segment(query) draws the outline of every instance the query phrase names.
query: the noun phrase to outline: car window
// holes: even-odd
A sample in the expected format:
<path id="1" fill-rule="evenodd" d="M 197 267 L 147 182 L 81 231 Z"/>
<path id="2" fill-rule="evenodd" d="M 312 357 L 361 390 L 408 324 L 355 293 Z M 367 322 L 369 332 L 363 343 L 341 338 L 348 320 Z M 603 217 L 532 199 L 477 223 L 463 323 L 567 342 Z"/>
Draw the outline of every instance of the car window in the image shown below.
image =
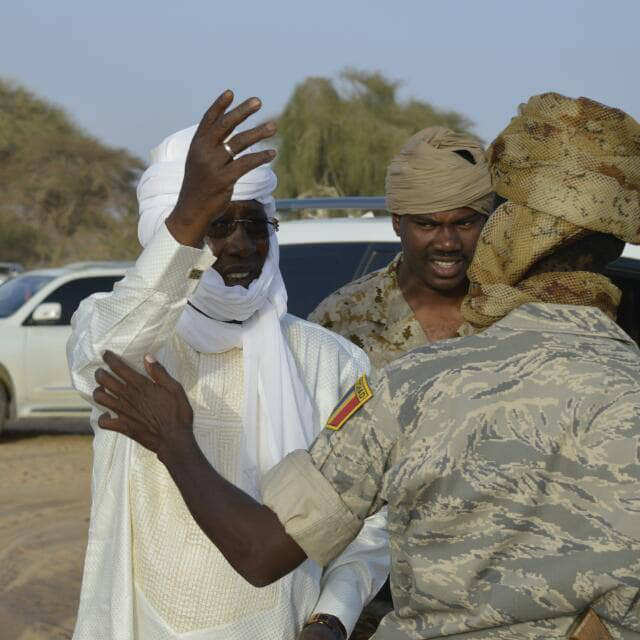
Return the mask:
<path id="1" fill-rule="evenodd" d="M 299 317 L 306 318 L 324 298 L 334 291 L 362 274 L 386 264 L 395 254 L 395 250 L 389 251 L 388 256 L 385 252 L 372 249 L 386 243 L 371 244 L 366 242 L 356 243 L 325 243 L 294 245 L 281 245 L 280 250 L 280 268 L 287 288 L 289 312 Z M 395 243 L 387 243 L 395 246 Z"/>
<path id="2" fill-rule="evenodd" d="M 53 279 L 53 276 L 37 275 L 21 275 L 0 284 L 0 318 L 4 318 L 13 314 L 21 307 L 36 293 L 44 286 Z"/>
<path id="3" fill-rule="evenodd" d="M 385 242 L 381 243 L 372 243 L 368 248 L 364 255 L 356 276 L 357 278 L 387 266 L 391 260 L 401 251 L 401 246 L 399 242 Z"/>
<path id="4" fill-rule="evenodd" d="M 114 284 L 124 276 L 102 276 L 100 277 L 80 278 L 63 284 L 45 298 L 44 302 L 53 302 L 60 303 L 62 308 L 62 315 L 60 319 L 55 325 L 69 325 L 73 314 L 82 300 L 97 292 L 108 292 L 112 290 Z"/>

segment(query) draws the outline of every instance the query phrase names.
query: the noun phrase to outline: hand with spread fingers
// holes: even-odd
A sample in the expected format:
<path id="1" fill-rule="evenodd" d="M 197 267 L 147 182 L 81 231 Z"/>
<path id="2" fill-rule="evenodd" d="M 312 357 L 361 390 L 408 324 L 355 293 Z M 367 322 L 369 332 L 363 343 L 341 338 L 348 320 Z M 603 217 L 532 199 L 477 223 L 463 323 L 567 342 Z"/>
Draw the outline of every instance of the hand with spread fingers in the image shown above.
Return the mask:
<path id="1" fill-rule="evenodd" d="M 193 412 L 185 392 L 181 385 L 167 373 L 164 367 L 148 354 L 144 357 L 144 366 L 149 377 L 140 374 L 111 351 L 106 351 L 103 355 L 103 359 L 113 373 L 103 368 L 96 369 L 95 378 L 99 385 L 93 392 L 94 401 L 112 412 L 116 417 L 111 417 L 109 413 L 102 414 L 98 421 L 99 426 L 105 429 L 119 432 L 135 440 L 143 446 L 157 454 L 160 460 L 164 460 L 170 451 L 182 445 L 189 445 L 193 443 Z"/>
<path id="2" fill-rule="evenodd" d="M 233 101 L 233 92 L 225 91 L 214 102 L 203 117 L 192 140 L 186 160 L 184 178 L 176 207 L 166 221 L 167 227 L 177 241 L 184 245 L 199 247 L 211 222 L 225 211 L 230 201 L 235 182 L 242 176 L 260 165 L 270 162 L 276 155 L 275 150 L 265 150 L 237 156 L 249 147 L 274 135 L 276 128 L 275 122 L 268 122 L 232 135 L 237 127 L 262 107 L 259 98 L 250 98 L 231 110 L 227 110 Z"/>

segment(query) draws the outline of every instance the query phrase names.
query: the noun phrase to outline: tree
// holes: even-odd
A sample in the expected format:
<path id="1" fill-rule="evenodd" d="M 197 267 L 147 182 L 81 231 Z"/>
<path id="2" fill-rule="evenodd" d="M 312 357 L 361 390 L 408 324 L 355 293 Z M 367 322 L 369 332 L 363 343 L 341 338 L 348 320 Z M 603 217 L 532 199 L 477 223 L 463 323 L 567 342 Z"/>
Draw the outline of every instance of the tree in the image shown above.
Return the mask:
<path id="1" fill-rule="evenodd" d="M 384 179 L 387 165 L 393 156 L 413 133 L 432 125 L 442 125 L 460 131 L 468 131 L 472 124 L 466 117 L 453 111 L 442 111 L 424 102 L 411 100 L 400 104 L 396 95 L 401 83 L 389 79 L 380 74 L 349 69 L 340 74 L 338 83 L 326 78 L 309 78 L 297 86 L 278 121 L 279 130 L 278 153 L 276 168 L 279 178 L 278 197 L 322 196 L 331 193 L 342 196 L 379 195 L 384 193 Z"/>
<path id="2" fill-rule="evenodd" d="M 137 222 L 135 188 L 142 166 L 141 161 L 124 150 L 110 148 L 77 127 L 63 111 L 21 87 L 0 79 L 0 259 L 23 262 L 29 266 L 84 260 L 132 258 L 137 253 L 136 228 Z"/>

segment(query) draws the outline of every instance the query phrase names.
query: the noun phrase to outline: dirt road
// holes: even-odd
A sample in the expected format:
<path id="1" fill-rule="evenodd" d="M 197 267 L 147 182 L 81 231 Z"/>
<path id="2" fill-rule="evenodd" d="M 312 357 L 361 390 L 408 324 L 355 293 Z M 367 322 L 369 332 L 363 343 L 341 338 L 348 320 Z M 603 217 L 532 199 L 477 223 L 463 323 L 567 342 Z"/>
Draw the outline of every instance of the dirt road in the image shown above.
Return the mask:
<path id="1" fill-rule="evenodd" d="M 6 431 L 0 438 L 0 637 L 4 640 L 60 640 L 71 638 L 76 614 L 87 533 L 90 497 L 91 437 L 87 435 L 60 433 L 40 433 L 23 429 Z"/>
<path id="2" fill-rule="evenodd" d="M 68 640 L 72 635 L 77 608 L 86 543 L 90 501 L 91 439 L 87 424 L 45 424 L 48 433 L 42 433 L 42 425 L 23 424 L 19 428 L 15 426 L 0 436 L 0 640 Z M 376 603 L 369 611 L 356 638 L 368 638 L 375 628 L 380 617 L 390 609 L 386 603 Z"/>

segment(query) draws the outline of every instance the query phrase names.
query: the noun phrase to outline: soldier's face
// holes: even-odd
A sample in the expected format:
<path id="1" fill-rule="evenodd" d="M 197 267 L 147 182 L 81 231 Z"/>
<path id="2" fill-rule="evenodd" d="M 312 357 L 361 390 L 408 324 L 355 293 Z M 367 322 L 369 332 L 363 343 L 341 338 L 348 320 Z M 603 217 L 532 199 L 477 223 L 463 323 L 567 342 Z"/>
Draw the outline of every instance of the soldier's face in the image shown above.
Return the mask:
<path id="1" fill-rule="evenodd" d="M 400 238 L 403 251 L 403 264 L 413 278 L 417 278 L 426 286 L 437 291 L 451 292 L 466 288 L 466 273 L 474 254 L 479 235 L 487 217 L 469 208 L 462 208 L 447 211 L 420 215 L 393 215 L 392 219 L 395 232 Z"/>

